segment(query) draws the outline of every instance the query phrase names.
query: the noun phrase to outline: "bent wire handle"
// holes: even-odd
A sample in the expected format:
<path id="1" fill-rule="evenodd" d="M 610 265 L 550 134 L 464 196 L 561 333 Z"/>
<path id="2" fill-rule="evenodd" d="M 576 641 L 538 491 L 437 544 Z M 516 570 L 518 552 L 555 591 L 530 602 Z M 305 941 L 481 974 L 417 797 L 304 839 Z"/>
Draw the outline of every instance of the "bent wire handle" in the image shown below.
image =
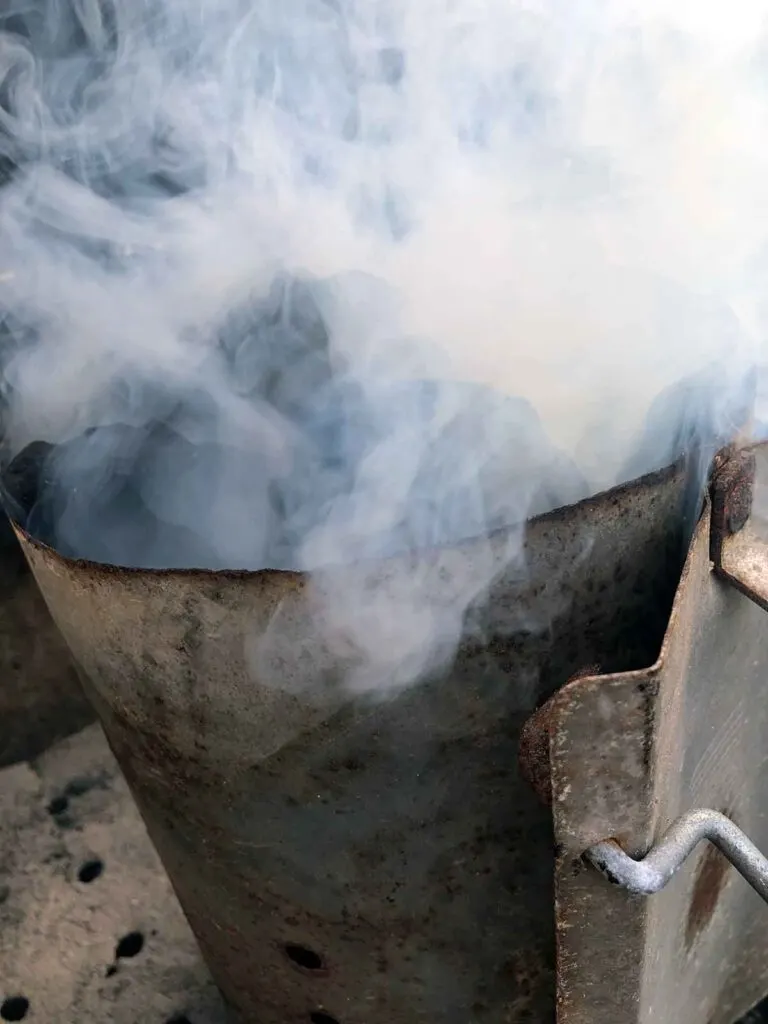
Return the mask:
<path id="1" fill-rule="evenodd" d="M 725 815 L 710 809 L 699 809 L 687 813 L 674 822 L 657 843 L 642 859 L 634 860 L 613 839 L 597 843 L 586 851 L 584 856 L 613 883 L 639 895 L 651 895 L 663 889 L 702 840 L 708 840 L 719 849 L 764 901 L 768 902 L 768 860 L 740 829 Z"/>

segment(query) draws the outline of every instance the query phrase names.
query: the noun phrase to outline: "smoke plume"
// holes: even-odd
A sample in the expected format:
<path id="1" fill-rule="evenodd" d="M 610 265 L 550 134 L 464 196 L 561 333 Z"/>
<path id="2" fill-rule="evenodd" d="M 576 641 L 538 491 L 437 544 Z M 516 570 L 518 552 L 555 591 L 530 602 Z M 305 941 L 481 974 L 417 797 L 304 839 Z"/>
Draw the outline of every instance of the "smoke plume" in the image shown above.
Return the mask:
<path id="1" fill-rule="evenodd" d="M 37 441 L 43 464 L 34 506 L 22 511 L 9 495 L 10 512 L 64 554 L 132 566 L 308 570 L 315 573 L 324 614 L 345 623 L 375 669 L 356 674 L 356 685 L 375 689 L 384 678 L 402 685 L 451 655 L 470 609 L 503 566 L 520 560 L 523 520 L 698 451 L 698 460 L 745 425 L 763 356 L 768 171 L 765 1 L 709 8 L 693 3 L 570 0 L 155 0 L 8 0 L 0 14 L 0 295 L 6 461 Z M 364 570 L 341 600 L 323 570 L 406 553 L 406 566 L 373 592 Z M 458 567 L 447 586 L 430 550 L 509 527 L 506 543 Z"/>

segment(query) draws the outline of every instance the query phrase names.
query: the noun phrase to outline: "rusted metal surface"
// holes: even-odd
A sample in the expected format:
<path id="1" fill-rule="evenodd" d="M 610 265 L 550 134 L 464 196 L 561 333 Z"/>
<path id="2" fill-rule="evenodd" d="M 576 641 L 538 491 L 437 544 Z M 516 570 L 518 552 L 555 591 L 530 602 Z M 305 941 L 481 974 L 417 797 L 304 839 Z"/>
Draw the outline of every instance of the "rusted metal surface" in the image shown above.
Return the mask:
<path id="1" fill-rule="evenodd" d="M 710 558 L 717 567 L 721 563 L 723 545 L 727 538 L 741 531 L 748 521 L 752 507 L 756 466 L 756 451 L 750 447 L 723 457 L 722 461 L 713 474 L 711 492 Z"/>
<path id="2" fill-rule="evenodd" d="M 0 767 L 35 757 L 57 740 L 76 732 L 93 720 L 94 714 L 83 693 L 68 649 L 52 620 L 17 542 L 4 516 L 0 512 Z"/>
<path id="3" fill-rule="evenodd" d="M 549 704 L 549 725 L 554 827 L 557 846 L 556 897 L 558 940 L 558 1019 L 564 1024 L 630 1024 L 673 1020 L 682 1024 L 730 1024 L 768 991 L 768 911 L 742 878 L 704 843 L 657 896 L 634 896 L 612 886 L 581 857 L 584 850 L 611 837 L 633 856 L 641 857 L 679 816 L 697 807 L 723 808 L 759 848 L 768 850 L 768 708 L 763 691 L 768 669 L 768 631 L 763 609 L 731 584 L 731 545 L 752 544 L 752 561 L 759 552 L 754 548 L 756 498 L 747 524 L 742 523 L 749 500 L 751 458 L 740 459 L 731 474 L 716 476 L 714 494 L 722 499 L 714 525 L 707 507 L 694 535 L 659 659 L 649 670 L 582 679 L 557 694 Z M 714 548 L 729 574 L 726 581 L 710 562 L 711 525 L 723 535 Z"/>
<path id="4" fill-rule="evenodd" d="M 521 776 L 532 789 L 543 805 L 552 806 L 550 750 L 550 729 L 552 718 L 552 705 L 550 699 L 527 719 L 522 727 L 518 753 L 518 762 Z"/>
<path id="5" fill-rule="evenodd" d="M 730 866 L 729 862 L 715 846 L 710 845 L 705 848 L 698 863 L 685 925 L 685 945 L 687 950 L 691 950 L 696 940 L 711 922 L 716 910 L 724 887 L 729 876 Z"/>
<path id="6" fill-rule="evenodd" d="M 718 500 L 719 494 L 731 492 L 730 498 L 721 499 L 722 508 L 728 503 L 737 510 L 735 520 L 729 520 L 731 528 L 722 530 L 719 541 L 713 548 L 712 557 L 716 572 L 764 610 L 768 612 L 768 449 L 762 443 L 751 448 L 743 454 L 741 464 L 745 469 L 744 475 L 732 474 L 724 486 L 713 488 L 713 503 Z M 737 482 L 733 485 L 734 475 Z"/>
<path id="7" fill-rule="evenodd" d="M 319 663 L 327 680 L 339 674 L 307 603 L 309 581 L 294 573 L 136 572 L 68 560 L 17 531 L 50 608 L 79 663 L 95 706 L 211 969 L 226 998 L 246 1024 L 323 1021 L 327 1024 L 516 1024 L 553 1021 L 555 1012 L 552 818 L 518 773 L 517 754 L 521 728 L 533 710 L 584 665 L 599 663 L 609 672 L 645 666 L 657 657 L 683 558 L 685 472 L 678 467 L 530 522 L 527 531 L 527 572 L 501 572 L 473 631 L 449 672 L 377 705 L 333 687 L 319 700 L 311 687 Z M 264 636 L 277 615 L 296 648 L 282 653 L 280 684 L 254 671 L 247 654 L 254 637 Z M 472 544 L 437 555 L 436 571 L 454 571 L 456 561 L 480 556 Z M 638 707 L 621 710 L 631 725 L 653 696 L 637 694 Z M 563 867 L 575 850 L 572 841 L 559 854 L 560 900 Z M 613 946 L 627 938 L 623 920 L 612 936 Z M 505 551 L 503 536 L 490 542 Z"/>
<path id="8" fill-rule="evenodd" d="M 551 786 L 550 731 L 553 721 L 554 704 L 551 697 L 527 719 L 522 727 L 518 753 L 518 762 L 521 776 L 531 787 L 543 804 L 550 807 L 552 800 Z M 566 682 L 565 687 L 581 678 L 599 673 L 601 666 L 593 665 L 579 671 Z"/>

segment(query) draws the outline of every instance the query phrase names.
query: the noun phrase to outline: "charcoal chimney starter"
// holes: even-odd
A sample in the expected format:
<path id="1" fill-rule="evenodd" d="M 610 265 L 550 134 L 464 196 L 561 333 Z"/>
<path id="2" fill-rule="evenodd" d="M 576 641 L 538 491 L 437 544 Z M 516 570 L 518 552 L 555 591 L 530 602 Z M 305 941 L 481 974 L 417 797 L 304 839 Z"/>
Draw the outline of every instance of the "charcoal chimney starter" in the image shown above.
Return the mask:
<path id="1" fill-rule="evenodd" d="M 768 701 L 768 531 L 762 474 L 765 385 L 765 154 L 764 5 L 563 4 L 365 1 L 9 0 L 0 16 L 0 483 L 1 500 L 218 985 L 238 1024 L 731 1024 L 768 991 L 768 860 Z"/>
<path id="2" fill-rule="evenodd" d="M 762 824 L 754 755 L 767 724 L 761 703 L 746 710 L 750 679 L 760 682 L 768 665 L 768 641 L 757 599 L 725 580 L 735 541 L 752 544 L 742 456 L 721 455 L 729 492 L 705 507 L 686 555 L 688 474 L 683 463 L 528 522 L 525 541 L 527 573 L 500 575 L 483 604 L 482 626 L 463 644 L 449 669 L 382 702 L 329 687 L 333 697 L 323 701 L 295 675 L 310 670 L 324 637 L 301 636 L 314 622 L 307 609 L 310 580 L 301 573 L 129 569 L 66 558 L 16 526 L 17 534 L 55 620 L 80 666 L 81 676 L 214 976 L 239 1022 L 359 1024 L 557 1021 L 567 1024 L 650 1020 L 654 1007 L 675 1005 L 682 1021 L 727 1023 L 768 990 L 763 925 L 750 925 L 727 951 L 717 941 L 736 919 L 759 920 L 760 902 L 725 863 L 708 919 L 695 915 L 698 853 L 664 892 L 647 900 L 612 885 L 581 856 L 593 844 L 613 838 L 635 857 L 645 852 L 668 824 L 691 807 L 713 805 L 768 845 L 768 825 Z M 266 629 L 277 610 L 312 656 L 285 660 L 286 686 L 255 676 L 248 639 Z M 508 626 L 546 620 L 547 631 Z M 718 974 L 706 968 L 714 954 L 726 965 Z M 730 495 L 740 504 L 729 528 Z M 712 573 L 711 542 L 722 572 Z"/>

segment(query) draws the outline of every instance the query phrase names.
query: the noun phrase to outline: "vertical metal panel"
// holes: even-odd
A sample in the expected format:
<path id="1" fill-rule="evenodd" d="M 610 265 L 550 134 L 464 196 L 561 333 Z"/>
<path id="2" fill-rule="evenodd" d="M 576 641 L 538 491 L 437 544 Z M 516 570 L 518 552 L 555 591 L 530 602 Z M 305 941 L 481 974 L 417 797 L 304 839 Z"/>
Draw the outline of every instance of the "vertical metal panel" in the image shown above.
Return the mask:
<path id="1" fill-rule="evenodd" d="M 586 848 L 600 840 L 615 837 L 630 854 L 642 855 L 677 816 L 696 807 L 710 807 L 728 814 L 760 848 L 768 849 L 768 703 L 764 697 L 768 672 L 768 623 L 761 607 L 715 574 L 709 557 L 710 515 L 707 509 L 695 533 L 658 663 L 647 671 L 576 680 L 555 697 L 550 708 L 553 809 L 558 855 L 556 874 L 559 985 L 558 1002 L 560 1024 L 639 1024 L 673 1020 L 679 1024 L 730 1024 L 768 991 L 768 909 L 715 848 L 703 843 L 663 891 L 651 897 L 633 896 L 611 885 L 579 857 Z"/>

